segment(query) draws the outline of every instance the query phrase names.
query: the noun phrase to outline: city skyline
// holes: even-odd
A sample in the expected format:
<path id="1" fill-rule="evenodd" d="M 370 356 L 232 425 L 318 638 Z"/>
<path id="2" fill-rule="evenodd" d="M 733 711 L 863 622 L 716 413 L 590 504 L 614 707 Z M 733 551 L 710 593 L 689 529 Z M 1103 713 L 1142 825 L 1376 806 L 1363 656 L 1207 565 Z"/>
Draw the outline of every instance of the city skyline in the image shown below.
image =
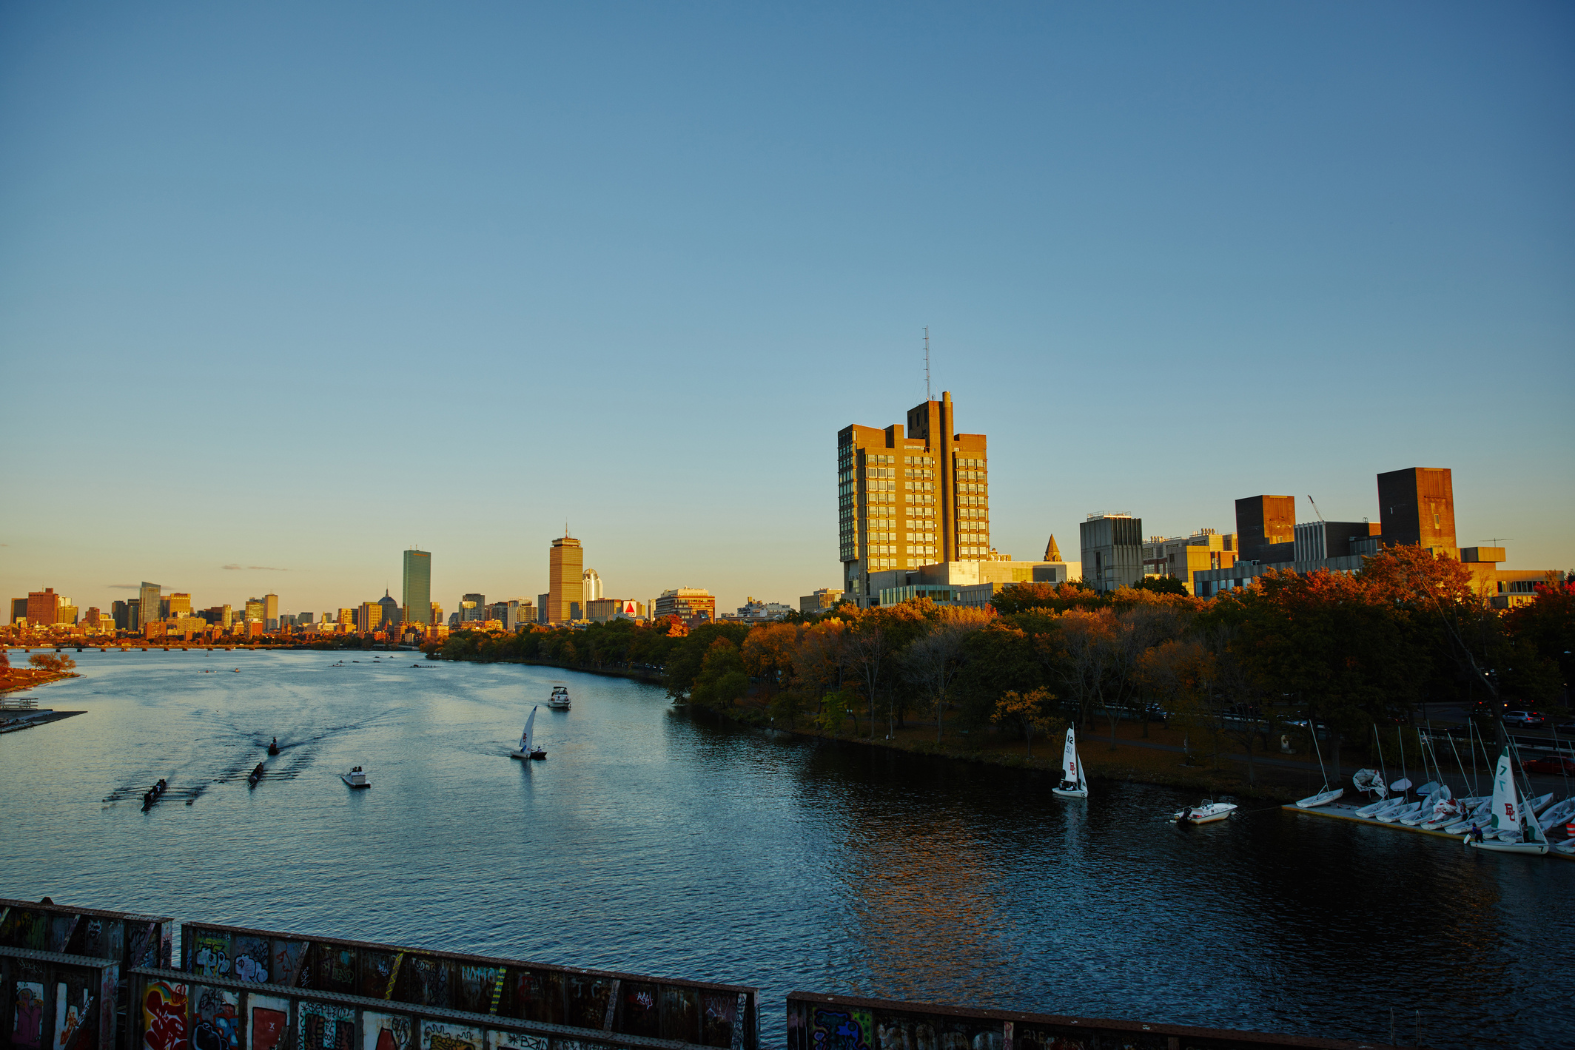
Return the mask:
<path id="1" fill-rule="evenodd" d="M 966 428 L 990 435 L 990 546 L 1025 560 L 1099 510 L 1134 514 L 1151 536 L 1231 529 L 1233 500 L 1253 491 L 1310 495 L 1331 521 L 1378 517 L 1370 478 L 1401 463 L 1453 469 L 1459 534 L 1506 545 L 1513 567 L 1575 564 L 1567 522 L 1575 513 L 1575 424 L 1555 403 L 1575 378 L 1569 286 L 1575 282 L 1575 12 L 1550 4 L 1501 9 L 1448 5 L 1313 11 L 1228 6 L 1110 11 L 677 12 L 625 9 L 617 32 L 578 10 L 350 13 L 192 8 L 162 20 L 110 6 L 0 10 L 0 131 L 19 160 L 0 177 L 0 414 L 12 424 L 0 521 L 0 584 L 16 596 L 45 586 L 101 609 L 151 579 L 210 604 L 275 590 L 295 610 L 320 610 L 402 589 L 397 557 L 414 536 L 437 555 L 430 590 L 445 607 L 468 590 L 531 597 L 547 589 L 539 549 L 568 516 L 612 594 L 645 599 L 677 586 L 706 586 L 725 608 L 840 586 L 833 433 L 852 422 L 891 420 L 928 397 L 922 331 L 930 326 L 932 385 L 967 406 Z M 153 410 L 167 418 L 164 442 L 125 443 L 118 420 Z M 1556 406 L 1528 411 L 1524 392 L 1547 390 Z"/>

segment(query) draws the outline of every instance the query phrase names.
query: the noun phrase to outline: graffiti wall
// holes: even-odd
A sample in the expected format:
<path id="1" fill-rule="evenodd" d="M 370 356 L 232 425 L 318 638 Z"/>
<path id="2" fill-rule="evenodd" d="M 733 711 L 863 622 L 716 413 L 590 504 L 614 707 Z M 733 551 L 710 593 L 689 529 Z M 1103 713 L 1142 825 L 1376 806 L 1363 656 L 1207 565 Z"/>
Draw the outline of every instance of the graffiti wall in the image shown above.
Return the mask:
<path id="1" fill-rule="evenodd" d="M 339 939 L 294 937 L 274 932 L 198 923 L 183 923 L 181 969 L 191 974 L 354 996 L 400 1004 L 695 1044 L 729 1050 L 758 1050 L 758 992 L 754 988 L 679 981 L 415 949 Z M 432 1050 L 426 1037 L 418 1034 L 412 1050 Z M 482 1034 L 471 1033 L 477 1042 L 471 1050 L 489 1050 Z"/>
<path id="2" fill-rule="evenodd" d="M 50 949 L 20 948 L 0 945 L 0 1047 L 9 1050 L 111 1050 L 115 1045 L 115 1027 L 119 965 L 108 960 L 57 953 L 37 957 Z M 45 922 L 45 937 L 70 938 L 68 930 L 54 930 L 52 922 Z"/>
<path id="3" fill-rule="evenodd" d="M 1289 1047 L 1357 1050 L 1354 1043 L 1247 1032 L 1235 1032 L 1169 1025 L 1003 1011 L 985 1011 L 794 992 L 787 998 L 788 1050 L 1282 1050 Z"/>
<path id="4" fill-rule="evenodd" d="M 173 934 L 173 921 L 168 918 L 28 902 L 0 898 L 0 946 L 60 953 L 114 961 L 123 967 L 138 966 L 168 966 L 170 962 L 169 948 Z"/>

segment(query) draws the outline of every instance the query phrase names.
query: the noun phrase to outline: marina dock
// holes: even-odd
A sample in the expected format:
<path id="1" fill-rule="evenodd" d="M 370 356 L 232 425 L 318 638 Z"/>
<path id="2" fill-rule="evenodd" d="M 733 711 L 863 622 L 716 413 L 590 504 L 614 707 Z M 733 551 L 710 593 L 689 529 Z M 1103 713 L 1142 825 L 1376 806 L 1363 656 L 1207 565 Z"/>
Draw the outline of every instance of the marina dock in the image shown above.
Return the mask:
<path id="1" fill-rule="evenodd" d="M 1300 808 L 1293 804 L 1282 805 L 1282 810 L 1297 814 L 1345 821 L 1385 829 L 1425 835 L 1461 842 L 1463 835 L 1446 833 L 1442 830 L 1432 830 L 1402 824 L 1398 822 L 1388 823 L 1374 819 L 1358 816 L 1356 810 L 1368 804 L 1365 799 L 1355 803 L 1335 802 L 1324 806 L 1307 809 Z M 1551 850 L 1544 856 L 1567 861 L 1575 861 L 1575 856 Z"/>

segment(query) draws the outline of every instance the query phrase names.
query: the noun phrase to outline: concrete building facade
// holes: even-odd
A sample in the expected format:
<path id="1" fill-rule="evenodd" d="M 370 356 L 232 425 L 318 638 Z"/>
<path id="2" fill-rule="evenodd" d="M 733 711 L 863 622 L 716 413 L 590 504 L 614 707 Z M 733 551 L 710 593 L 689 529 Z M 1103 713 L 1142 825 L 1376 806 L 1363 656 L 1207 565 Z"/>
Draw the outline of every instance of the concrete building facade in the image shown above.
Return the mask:
<path id="1" fill-rule="evenodd" d="M 812 615 L 821 613 L 835 607 L 842 599 L 844 591 L 825 588 L 821 588 L 806 596 L 801 596 L 799 603 L 800 612 L 805 615 Z"/>
<path id="2" fill-rule="evenodd" d="M 1193 592 L 1193 573 L 1200 570 L 1227 568 L 1234 565 L 1237 555 L 1235 533 L 1219 534 L 1214 529 L 1204 528 L 1185 537 L 1169 537 L 1151 536 L 1142 548 L 1144 577 L 1168 577 L 1180 580 L 1189 593 Z"/>
<path id="3" fill-rule="evenodd" d="M 1079 525 L 1083 582 L 1099 592 L 1109 592 L 1125 586 L 1132 586 L 1143 578 L 1142 521 L 1127 514 L 1092 514 Z"/>

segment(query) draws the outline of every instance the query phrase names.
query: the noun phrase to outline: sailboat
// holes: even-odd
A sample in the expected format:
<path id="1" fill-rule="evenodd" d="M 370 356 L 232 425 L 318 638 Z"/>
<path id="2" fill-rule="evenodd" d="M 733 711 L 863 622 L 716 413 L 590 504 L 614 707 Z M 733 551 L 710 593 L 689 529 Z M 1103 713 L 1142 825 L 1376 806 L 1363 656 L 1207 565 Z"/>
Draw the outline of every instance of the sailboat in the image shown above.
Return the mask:
<path id="1" fill-rule="evenodd" d="M 1489 827 L 1476 834 L 1468 834 L 1464 840 L 1467 847 L 1493 851 L 1545 855 L 1549 848 L 1546 838 L 1530 807 L 1522 803 L 1514 778 L 1509 748 L 1506 744 L 1496 765 Z M 1506 833 L 1519 838 L 1507 840 L 1502 837 Z"/>
<path id="2" fill-rule="evenodd" d="M 1063 778 L 1060 784 L 1051 790 L 1055 796 L 1070 798 L 1088 798 L 1088 788 L 1076 750 L 1074 729 L 1070 726 L 1067 731 L 1062 766 Z"/>
<path id="3" fill-rule="evenodd" d="M 1327 804 L 1341 797 L 1344 793 L 1344 788 L 1330 788 L 1321 756 L 1321 749 L 1318 745 L 1317 734 L 1317 724 L 1315 719 L 1309 718 L 1308 725 L 1315 747 L 1324 781 L 1322 789 L 1314 795 L 1298 800 L 1295 804 L 1296 808 L 1308 809 Z"/>
<path id="4" fill-rule="evenodd" d="M 534 745 L 532 737 L 534 719 L 538 706 L 533 706 L 532 710 L 526 721 L 518 747 L 511 751 L 511 758 L 520 759 L 545 759 L 546 755 L 545 749 Z"/>

